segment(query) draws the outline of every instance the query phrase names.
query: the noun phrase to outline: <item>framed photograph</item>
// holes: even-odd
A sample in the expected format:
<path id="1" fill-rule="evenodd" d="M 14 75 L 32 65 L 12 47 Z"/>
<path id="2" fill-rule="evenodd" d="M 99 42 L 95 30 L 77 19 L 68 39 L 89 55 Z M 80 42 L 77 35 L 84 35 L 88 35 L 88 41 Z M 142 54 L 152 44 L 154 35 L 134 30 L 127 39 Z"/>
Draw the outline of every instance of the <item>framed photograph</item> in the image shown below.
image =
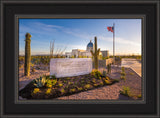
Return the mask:
<path id="1" fill-rule="evenodd" d="M 6 1 L 1 1 L 1 77 L 1 117 L 88 117 L 160 117 L 159 112 L 159 23 L 159 1 L 120 1 L 84 1 L 54 1 L 56 0 L 46 1 L 39 0 L 31 1 L 16 1 L 8 0 Z"/>

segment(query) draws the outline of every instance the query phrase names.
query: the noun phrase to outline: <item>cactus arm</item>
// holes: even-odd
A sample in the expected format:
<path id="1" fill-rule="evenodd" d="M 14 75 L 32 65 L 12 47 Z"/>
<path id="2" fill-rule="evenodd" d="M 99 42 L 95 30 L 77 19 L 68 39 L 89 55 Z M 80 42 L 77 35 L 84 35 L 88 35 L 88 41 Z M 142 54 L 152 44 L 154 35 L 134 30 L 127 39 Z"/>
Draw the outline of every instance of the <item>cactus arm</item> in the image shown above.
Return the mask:
<path id="1" fill-rule="evenodd" d="M 91 49 L 90 53 L 91 51 L 92 57 L 94 54 L 92 50 Z"/>
<path id="2" fill-rule="evenodd" d="M 90 51 L 93 57 L 95 56 L 95 52 L 94 54 L 92 50 Z"/>
<path id="3" fill-rule="evenodd" d="M 98 56 L 100 52 L 100 47 L 97 52 L 97 56 Z"/>

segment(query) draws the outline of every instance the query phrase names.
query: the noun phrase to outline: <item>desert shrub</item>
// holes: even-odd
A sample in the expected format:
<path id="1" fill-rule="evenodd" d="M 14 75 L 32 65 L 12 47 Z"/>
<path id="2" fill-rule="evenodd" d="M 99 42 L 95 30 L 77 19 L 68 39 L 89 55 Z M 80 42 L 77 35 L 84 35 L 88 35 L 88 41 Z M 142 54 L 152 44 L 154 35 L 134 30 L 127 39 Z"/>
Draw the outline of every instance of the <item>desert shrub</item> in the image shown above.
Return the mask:
<path id="1" fill-rule="evenodd" d="M 73 85 L 75 83 L 71 82 L 68 82 L 68 85 Z"/>
<path id="2" fill-rule="evenodd" d="M 21 68 L 25 65 L 19 63 L 19 68 Z"/>
<path id="3" fill-rule="evenodd" d="M 121 72 L 121 75 L 124 76 L 127 74 L 125 72 Z"/>
<path id="4" fill-rule="evenodd" d="M 30 63 L 30 66 L 33 67 L 34 67 L 34 63 Z"/>
<path id="5" fill-rule="evenodd" d="M 122 70 L 121 75 L 121 77 L 119 77 L 125 81 L 126 81 L 126 75 L 124 67 L 122 67 L 121 70 Z"/>
<path id="6" fill-rule="evenodd" d="M 108 76 L 104 79 L 109 80 L 110 80 Z"/>
<path id="7" fill-rule="evenodd" d="M 79 92 L 80 91 L 84 89 L 82 87 L 78 87 Z"/>
<path id="8" fill-rule="evenodd" d="M 60 87 L 62 87 L 64 85 L 61 83 L 57 85 Z"/>
<path id="9" fill-rule="evenodd" d="M 126 71 L 125 70 L 125 68 L 123 67 L 121 67 L 122 72 Z"/>
<path id="10" fill-rule="evenodd" d="M 45 85 L 46 81 L 46 80 L 45 76 L 38 78 L 34 80 L 33 79 L 34 84 L 37 88 L 42 87 Z"/>
<path id="11" fill-rule="evenodd" d="M 102 82 L 101 80 L 100 85 L 104 85 L 103 80 Z"/>
<path id="12" fill-rule="evenodd" d="M 83 80 L 81 80 L 80 83 L 82 83 L 82 84 L 86 82 Z"/>
<path id="13" fill-rule="evenodd" d="M 56 79 L 56 76 L 55 75 L 51 75 L 51 79 Z"/>
<path id="14" fill-rule="evenodd" d="M 19 61 L 24 61 L 24 59 L 25 61 L 24 56 L 19 56 L 19 60 L 18 58 Z"/>
<path id="15" fill-rule="evenodd" d="M 107 84 L 111 84 L 111 81 L 110 81 L 106 79 L 105 82 Z"/>
<path id="16" fill-rule="evenodd" d="M 119 82 L 119 79 L 113 79 L 113 82 Z"/>
<path id="17" fill-rule="evenodd" d="M 103 70 L 103 74 L 102 75 L 103 77 L 107 77 L 107 72 Z"/>
<path id="18" fill-rule="evenodd" d="M 125 76 L 122 76 L 119 78 L 123 80 L 126 81 L 126 77 Z"/>
<path id="19" fill-rule="evenodd" d="M 102 73 L 101 72 L 97 70 L 93 70 L 91 73 L 91 75 L 95 77 L 96 78 L 102 77 Z"/>
<path id="20" fill-rule="evenodd" d="M 45 75 L 46 79 L 46 80 L 50 79 L 50 76 L 49 75 Z"/>
<path id="21" fill-rule="evenodd" d="M 38 70 L 40 70 L 40 67 L 38 66 L 35 68 Z"/>
<path id="22" fill-rule="evenodd" d="M 72 84 L 70 83 L 72 82 L 68 82 L 68 85 Z"/>
<path id="23" fill-rule="evenodd" d="M 95 83 L 96 83 L 96 79 L 92 79 L 92 82 Z"/>
<path id="24" fill-rule="evenodd" d="M 141 98 L 143 96 L 140 94 L 136 97 Z"/>
<path id="25" fill-rule="evenodd" d="M 56 85 L 57 81 L 56 79 L 52 80 L 48 79 L 46 82 L 46 87 L 50 88 L 55 85 Z"/>
<path id="26" fill-rule="evenodd" d="M 107 67 L 107 72 L 108 74 L 111 73 L 111 64 L 108 64 Z"/>
<path id="27" fill-rule="evenodd" d="M 40 90 L 39 88 L 34 88 L 33 93 L 32 91 L 32 95 L 37 93 L 41 91 Z"/>
<path id="28" fill-rule="evenodd" d="M 89 84 L 87 84 L 83 87 L 86 89 L 90 89 L 91 87 L 91 85 Z"/>
<path id="29" fill-rule="evenodd" d="M 95 83 L 96 84 L 92 84 L 96 87 L 99 85 Z"/>
<path id="30" fill-rule="evenodd" d="M 48 88 L 45 93 L 45 94 L 49 95 L 47 94 L 51 94 L 52 89 L 50 88 Z"/>
<path id="31" fill-rule="evenodd" d="M 67 81 L 65 80 L 62 82 L 67 83 Z"/>
<path id="32" fill-rule="evenodd" d="M 130 88 L 125 86 L 122 86 L 122 90 L 120 90 L 120 93 L 126 96 L 130 96 L 129 97 L 131 96 Z"/>
<path id="33" fill-rule="evenodd" d="M 74 88 L 69 90 L 71 91 L 69 92 L 75 92 L 77 90 Z"/>
<path id="34" fill-rule="evenodd" d="M 62 89 L 60 89 L 60 91 L 63 95 L 65 92 L 65 91 L 62 87 Z"/>
<path id="35" fill-rule="evenodd" d="M 34 67 L 32 70 L 32 72 L 35 72 L 36 71 Z"/>
<path id="36" fill-rule="evenodd" d="M 135 74 L 131 72 L 128 74 L 133 75 Z"/>

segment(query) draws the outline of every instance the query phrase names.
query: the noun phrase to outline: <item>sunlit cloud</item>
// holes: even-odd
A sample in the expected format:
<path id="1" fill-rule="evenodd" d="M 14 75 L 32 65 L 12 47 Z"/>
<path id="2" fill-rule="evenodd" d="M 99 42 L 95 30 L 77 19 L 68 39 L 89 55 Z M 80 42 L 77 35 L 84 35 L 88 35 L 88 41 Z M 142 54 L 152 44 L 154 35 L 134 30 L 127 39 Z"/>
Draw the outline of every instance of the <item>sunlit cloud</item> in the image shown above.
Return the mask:
<path id="1" fill-rule="evenodd" d="M 123 38 L 117 37 L 115 37 L 115 43 L 123 44 L 128 45 L 140 46 L 141 44 L 137 42 L 132 42 L 134 41 L 127 40 Z M 99 36 L 99 39 L 102 40 L 106 41 L 113 42 L 113 37 L 107 37 Z"/>

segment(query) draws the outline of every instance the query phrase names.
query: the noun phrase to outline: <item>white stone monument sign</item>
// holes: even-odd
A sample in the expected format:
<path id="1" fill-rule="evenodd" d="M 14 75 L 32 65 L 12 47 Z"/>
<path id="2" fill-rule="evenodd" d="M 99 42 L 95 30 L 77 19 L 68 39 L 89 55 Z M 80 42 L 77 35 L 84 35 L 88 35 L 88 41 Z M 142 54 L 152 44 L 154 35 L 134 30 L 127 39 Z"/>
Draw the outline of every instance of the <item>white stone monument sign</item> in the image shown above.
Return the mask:
<path id="1" fill-rule="evenodd" d="M 68 77 L 81 75 L 88 74 L 92 71 L 92 59 L 90 58 L 54 58 L 50 60 L 50 75 L 55 75 L 57 77 Z"/>

